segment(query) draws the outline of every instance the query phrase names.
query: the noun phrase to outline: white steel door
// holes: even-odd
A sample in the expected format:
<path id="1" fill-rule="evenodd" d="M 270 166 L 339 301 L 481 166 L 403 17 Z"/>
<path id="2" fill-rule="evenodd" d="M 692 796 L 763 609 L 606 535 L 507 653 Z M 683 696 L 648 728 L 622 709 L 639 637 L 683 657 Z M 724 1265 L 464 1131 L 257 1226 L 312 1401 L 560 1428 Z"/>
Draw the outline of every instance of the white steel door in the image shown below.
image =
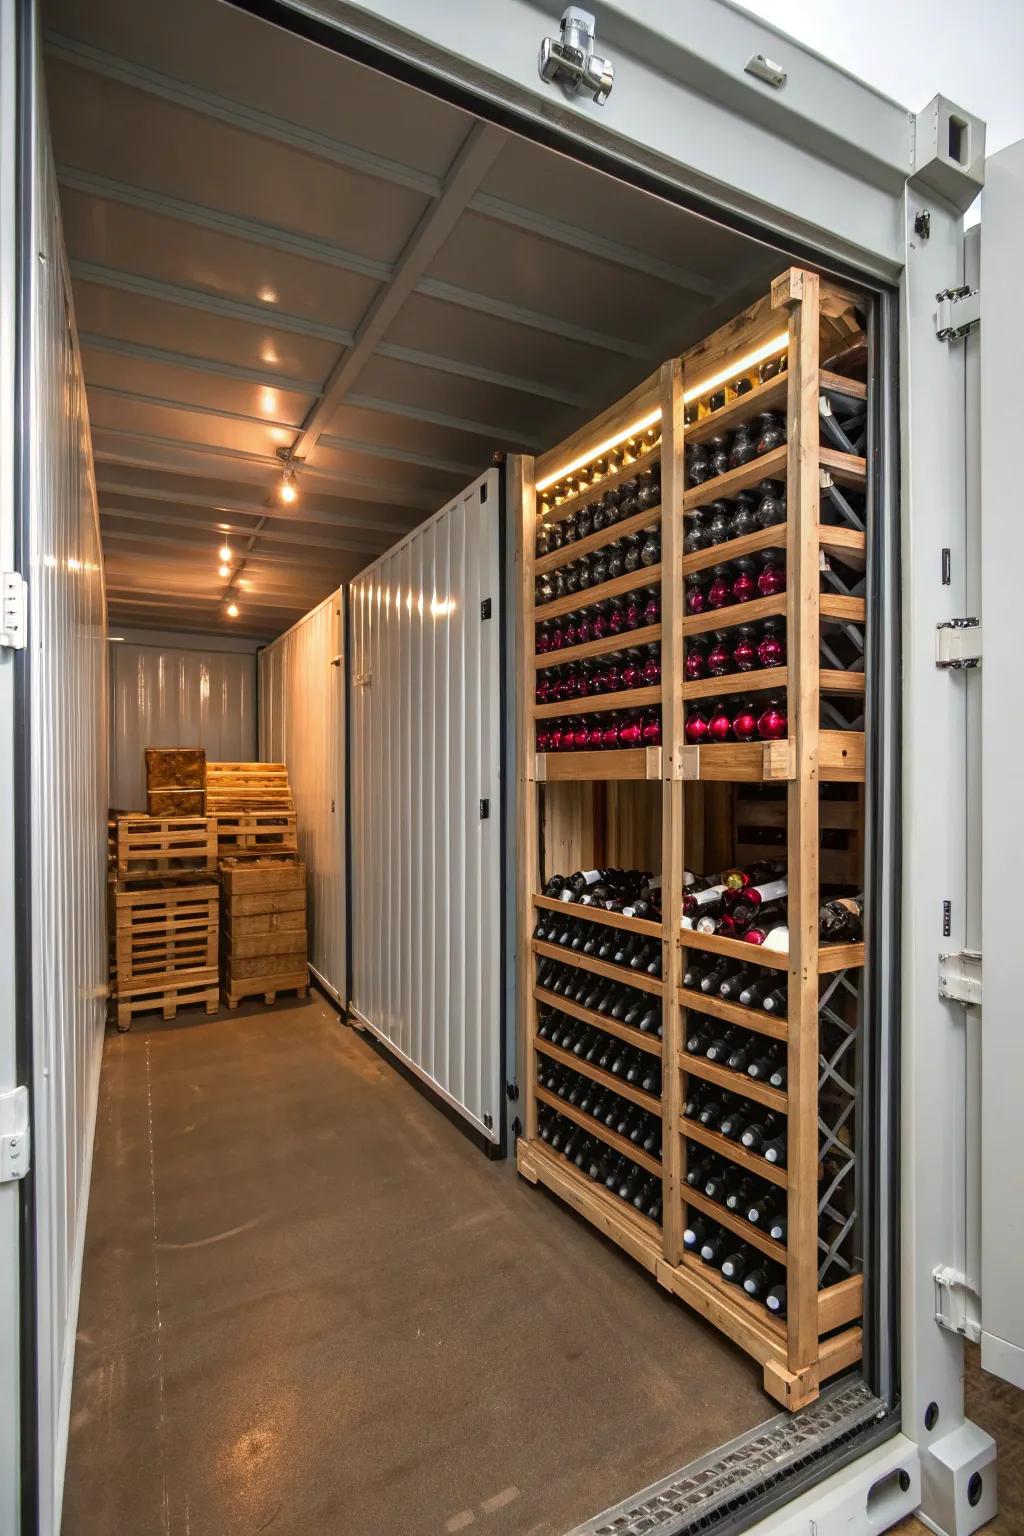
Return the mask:
<path id="1" fill-rule="evenodd" d="M 499 1141 L 501 1052 L 500 999 L 501 891 L 499 691 L 500 687 L 499 472 L 492 469 L 358 577 L 351 585 L 351 791 L 352 1013 L 448 1102 L 495 1142 Z"/>
<path id="2" fill-rule="evenodd" d="M 345 1002 L 346 979 L 345 750 L 344 595 L 340 588 L 259 654 L 259 736 L 261 760 L 286 763 L 296 809 L 299 849 L 307 871 L 310 967 L 317 979 L 341 1005 Z"/>
<path id="3" fill-rule="evenodd" d="M 980 330 L 981 614 L 983 622 L 981 808 L 981 939 L 984 999 L 981 1039 L 981 1346 L 983 1367 L 1024 1389 L 1024 1290 L 1020 1279 L 1024 1254 L 1024 1158 L 1021 1153 L 1021 1097 L 1024 1086 L 1024 1030 L 1021 1019 L 1021 935 L 1018 903 L 1024 854 L 1024 798 L 1021 791 L 1024 736 L 1021 708 L 1021 572 L 1024 567 L 1024 519 L 1020 516 L 1019 384 L 1024 335 L 1020 304 L 1020 253 L 1024 240 L 1024 145 L 1022 141 L 987 159 L 982 203 L 980 287 L 983 318 Z"/>

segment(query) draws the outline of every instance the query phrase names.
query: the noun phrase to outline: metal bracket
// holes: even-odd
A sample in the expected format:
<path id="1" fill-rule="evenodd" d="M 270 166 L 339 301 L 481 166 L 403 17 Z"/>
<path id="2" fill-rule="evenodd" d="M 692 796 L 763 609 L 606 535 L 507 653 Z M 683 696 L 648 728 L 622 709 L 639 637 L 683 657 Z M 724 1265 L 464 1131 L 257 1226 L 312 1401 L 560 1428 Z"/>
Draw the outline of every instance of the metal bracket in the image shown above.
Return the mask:
<path id="1" fill-rule="evenodd" d="M 20 650 L 25 647 L 26 637 L 27 584 L 18 572 L 4 572 L 0 578 L 0 605 L 0 647 Z"/>
<path id="2" fill-rule="evenodd" d="M 982 1002 L 982 953 L 976 950 L 963 950 L 959 952 L 939 954 L 939 976 L 938 991 L 940 997 L 961 1002 L 966 1005 L 980 1006 Z"/>
<path id="3" fill-rule="evenodd" d="M 936 333 L 939 340 L 949 342 L 962 338 L 980 324 L 980 290 L 965 285 L 957 288 L 943 290 L 935 294 L 938 306 L 935 317 Z"/>
<path id="4" fill-rule="evenodd" d="M 31 1138 L 29 1114 L 29 1098 L 27 1086 L 20 1086 L 0 1096 L 0 1184 L 22 1179 L 28 1173 L 31 1162 Z"/>
<path id="5" fill-rule="evenodd" d="M 567 95 L 574 96 L 583 91 L 592 93 L 595 104 L 604 105 L 614 84 L 614 68 L 610 60 L 597 56 L 593 51 L 596 35 L 596 21 L 594 15 L 570 5 L 563 13 L 560 22 L 560 38 L 545 37 L 541 43 L 539 65 L 540 76 L 547 82 L 559 85 Z"/>
<path id="6" fill-rule="evenodd" d="M 935 1303 L 935 1319 L 939 1326 L 974 1342 L 979 1342 L 981 1337 L 980 1300 L 977 1287 L 964 1273 L 950 1266 L 937 1266 L 933 1272 Z"/>
<path id="7" fill-rule="evenodd" d="M 973 669 L 980 665 L 982 658 L 982 632 L 980 619 L 976 617 L 965 617 L 942 622 L 936 626 L 936 665 L 940 668 L 951 670 Z"/>

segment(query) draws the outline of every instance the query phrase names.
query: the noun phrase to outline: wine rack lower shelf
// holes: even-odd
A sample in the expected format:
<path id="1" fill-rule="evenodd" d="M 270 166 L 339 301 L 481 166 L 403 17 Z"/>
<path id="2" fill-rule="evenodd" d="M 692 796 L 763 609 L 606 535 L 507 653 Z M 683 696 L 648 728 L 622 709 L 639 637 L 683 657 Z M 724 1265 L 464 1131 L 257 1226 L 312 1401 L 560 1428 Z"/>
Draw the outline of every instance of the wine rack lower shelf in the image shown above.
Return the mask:
<path id="1" fill-rule="evenodd" d="M 786 1092 L 771 1085 L 752 1078 L 747 1074 L 718 1064 L 697 1053 L 683 1051 L 679 1053 L 677 1059 L 679 1069 L 687 1074 L 712 1083 L 728 1091 L 764 1105 L 779 1113 L 787 1113 L 788 1100 Z"/>
<path id="2" fill-rule="evenodd" d="M 659 1225 L 589 1178 L 541 1141 L 520 1138 L 517 1144 L 517 1171 L 532 1183 L 542 1183 L 654 1275 L 662 1261 L 662 1235 Z"/>
<path id="3" fill-rule="evenodd" d="M 537 1085 L 536 1092 L 538 1101 L 547 1105 L 593 1135 L 611 1149 L 626 1157 L 638 1166 L 660 1178 L 662 1174 L 662 1164 L 626 1138 L 609 1129 L 593 1117 L 579 1110 L 557 1095 Z"/>
<path id="4" fill-rule="evenodd" d="M 547 1057 L 612 1091 L 660 1119 L 662 1112 L 661 1097 L 644 1090 L 604 1069 L 584 1061 L 573 1053 L 537 1037 L 534 1042 L 536 1050 Z"/>
<path id="5" fill-rule="evenodd" d="M 697 1120 L 683 1116 L 678 1123 L 678 1131 L 688 1139 L 699 1143 L 728 1161 L 750 1172 L 783 1189 L 788 1188 L 788 1175 L 785 1168 L 749 1151 L 739 1143 L 706 1128 Z"/>
<path id="6" fill-rule="evenodd" d="M 787 951 L 770 949 L 738 939 L 700 932 L 695 929 L 682 929 L 679 942 L 685 948 L 699 950 L 733 959 L 745 964 L 767 967 L 779 971 L 789 971 L 789 955 Z M 818 974 L 829 974 L 838 970 L 862 966 L 865 962 L 865 948 L 863 940 L 849 943 L 821 944 L 818 948 Z"/>
<path id="7" fill-rule="evenodd" d="M 783 1266 L 787 1260 L 787 1250 L 784 1244 L 774 1240 L 742 1217 L 687 1185 L 683 1190 L 683 1203 L 691 1209 L 697 1211 L 732 1232 L 767 1256 Z"/>
<path id="8" fill-rule="evenodd" d="M 662 1056 L 662 1043 L 659 1037 L 644 1033 L 633 1027 L 583 1006 L 541 987 L 535 987 L 532 992 L 536 1000 L 541 1004 L 569 1015 L 627 1042 L 658 1058 Z"/>
<path id="9" fill-rule="evenodd" d="M 677 999 L 680 1005 L 690 1010 L 740 1025 L 752 1031 L 773 1039 L 784 1040 L 788 1038 L 788 1025 L 785 1018 L 758 1008 L 731 1003 L 720 997 L 681 987 L 677 990 Z"/>
<path id="10" fill-rule="evenodd" d="M 566 918 L 570 917 L 658 939 L 662 937 L 662 923 L 607 911 L 597 906 L 586 906 L 579 903 L 538 895 L 532 898 L 534 906 L 541 910 L 559 912 Z"/>
<path id="11" fill-rule="evenodd" d="M 534 778 L 536 782 L 583 781 L 658 780 L 662 778 L 662 747 L 623 748 L 600 751 L 571 751 L 548 753 L 537 752 L 534 757 Z"/>

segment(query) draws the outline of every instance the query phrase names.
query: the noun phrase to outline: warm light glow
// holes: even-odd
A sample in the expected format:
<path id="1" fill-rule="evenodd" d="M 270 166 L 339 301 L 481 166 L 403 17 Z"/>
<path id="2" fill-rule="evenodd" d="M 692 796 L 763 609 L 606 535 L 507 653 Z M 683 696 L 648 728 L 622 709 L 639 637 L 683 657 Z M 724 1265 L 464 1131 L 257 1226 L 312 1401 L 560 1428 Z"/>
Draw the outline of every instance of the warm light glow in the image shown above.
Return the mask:
<path id="1" fill-rule="evenodd" d="M 226 563 L 230 561 L 231 557 L 231 548 L 225 544 L 219 549 L 219 557 L 222 562 Z"/>
<path id="2" fill-rule="evenodd" d="M 443 599 L 432 598 L 430 606 L 430 612 L 433 617 L 447 616 L 455 611 L 456 604 L 454 599 Z"/>
<path id="3" fill-rule="evenodd" d="M 258 290 L 257 296 L 261 302 L 272 304 L 278 302 L 278 294 L 271 286 L 265 285 Z"/>
<path id="4" fill-rule="evenodd" d="M 274 414 L 277 409 L 277 395 L 275 391 L 266 387 L 262 392 L 261 397 L 261 406 L 264 411 L 269 414 Z"/>
<path id="5" fill-rule="evenodd" d="M 236 603 L 233 602 L 228 605 L 226 610 L 227 616 L 233 618 L 238 616 L 239 610 Z"/>
<path id="6" fill-rule="evenodd" d="M 269 365 L 275 365 L 279 364 L 280 360 L 279 356 L 273 346 L 269 344 L 265 344 L 262 349 L 260 355 L 263 362 Z"/>
<path id="7" fill-rule="evenodd" d="M 788 331 L 783 331 L 746 355 L 731 362 L 728 366 L 686 391 L 683 396 L 684 403 L 688 403 L 708 393 L 717 386 L 742 376 L 751 367 L 788 348 Z"/>
<path id="8" fill-rule="evenodd" d="M 226 578 L 230 576 L 231 567 L 226 563 L 222 563 L 218 569 L 218 575 L 222 578 Z"/>
<path id="9" fill-rule="evenodd" d="M 298 493 L 293 481 L 285 479 L 281 484 L 279 488 L 279 496 L 281 501 L 286 504 L 291 505 L 297 500 Z"/>
<path id="10" fill-rule="evenodd" d="M 77 570 L 82 569 L 82 564 L 76 557 L 69 557 L 66 563 L 69 570 Z"/>
<path id="11" fill-rule="evenodd" d="M 661 410 L 660 406 L 644 417 L 634 422 L 611 438 L 590 448 L 584 453 L 554 473 L 537 482 L 536 490 L 541 491 L 598 457 L 661 420 Z"/>

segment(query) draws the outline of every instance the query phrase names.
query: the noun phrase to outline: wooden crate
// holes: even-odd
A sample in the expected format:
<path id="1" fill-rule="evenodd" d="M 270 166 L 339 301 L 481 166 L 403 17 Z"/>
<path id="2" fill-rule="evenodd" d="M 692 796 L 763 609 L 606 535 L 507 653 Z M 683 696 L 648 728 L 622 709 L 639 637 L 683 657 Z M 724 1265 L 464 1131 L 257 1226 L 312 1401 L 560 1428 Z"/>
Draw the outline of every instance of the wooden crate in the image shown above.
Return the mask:
<path id="1" fill-rule="evenodd" d="M 294 958 L 295 963 L 305 963 L 307 952 L 307 932 L 305 927 L 254 934 L 239 933 L 235 924 L 231 922 L 224 927 L 222 950 L 239 976 L 245 973 L 236 966 L 236 962 L 257 957 L 288 958 L 288 966 L 291 967 Z"/>
<path id="2" fill-rule="evenodd" d="M 221 859 L 228 856 L 250 857 L 281 853 L 298 853 L 296 816 L 292 813 L 253 811 L 238 813 L 219 813 L 216 817 L 218 848 Z"/>
<path id="3" fill-rule="evenodd" d="M 204 789 L 156 789 L 147 791 L 147 811 L 152 816 L 204 816 L 206 812 L 206 797 Z"/>
<path id="4" fill-rule="evenodd" d="M 215 816 L 256 811 L 291 812 L 294 808 L 286 766 L 278 763 L 247 763 L 207 762 L 207 813 Z"/>
<path id="5" fill-rule="evenodd" d="M 147 748 L 144 752 L 147 792 L 175 790 L 204 790 L 206 783 L 206 754 L 203 748 Z"/>
<path id="6" fill-rule="evenodd" d="M 209 970 L 218 964 L 219 888 L 213 880 L 195 884 L 163 881 L 126 880 L 117 883 L 112 895 L 115 989 L 119 996 L 134 983 L 150 984 L 170 974 L 185 971 Z"/>
<path id="7" fill-rule="evenodd" d="M 119 815 L 116 820 L 116 865 L 119 876 L 151 875 L 156 877 L 197 872 L 214 872 L 217 862 L 216 826 L 209 817 L 152 817 L 145 815 Z"/>
<path id="8" fill-rule="evenodd" d="M 305 907 L 306 877 L 305 865 L 292 856 L 282 855 L 240 859 L 231 856 L 221 860 L 219 865 L 222 889 L 227 897 L 250 896 L 258 898 L 299 892 Z M 285 909 L 258 905 L 247 908 L 250 913 Z"/>
<path id="9" fill-rule="evenodd" d="M 268 937 L 277 933 L 306 932 L 305 893 L 274 893 L 267 899 L 276 902 L 285 899 L 292 899 L 301 894 L 302 901 L 286 908 L 275 906 L 274 910 L 255 912 L 243 909 L 243 904 L 252 901 L 253 897 L 241 896 L 225 901 L 225 913 L 230 922 L 231 933 L 235 939 L 241 939 L 262 936 Z"/>

